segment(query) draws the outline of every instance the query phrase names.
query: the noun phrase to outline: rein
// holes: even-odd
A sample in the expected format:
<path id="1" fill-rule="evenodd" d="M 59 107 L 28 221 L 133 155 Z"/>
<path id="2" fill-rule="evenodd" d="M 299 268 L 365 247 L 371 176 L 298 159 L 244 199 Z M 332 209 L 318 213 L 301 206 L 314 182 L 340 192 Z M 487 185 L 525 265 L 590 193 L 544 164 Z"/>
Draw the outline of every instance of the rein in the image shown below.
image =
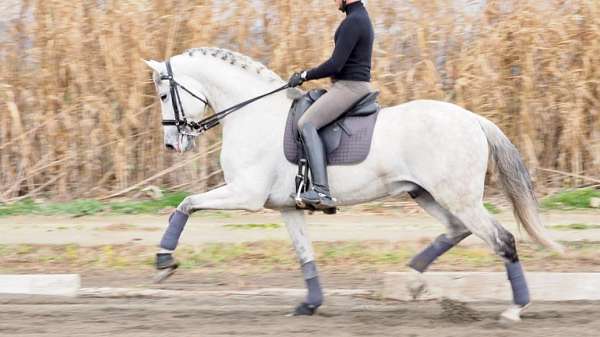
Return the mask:
<path id="1" fill-rule="evenodd" d="M 184 86 L 177 82 L 174 78 L 170 60 L 166 61 L 167 74 L 160 77 L 161 80 L 169 80 L 171 98 L 175 119 L 161 121 L 163 126 L 172 125 L 177 127 L 179 133 L 194 136 L 198 136 L 219 124 L 221 120 L 230 114 L 252 103 L 265 97 L 289 88 L 287 83 L 279 88 L 262 95 L 247 100 L 223 110 L 205 118 L 197 122 L 187 120 L 185 114 L 179 93 L 178 88 L 182 89 L 205 104 L 205 108 L 210 105 L 208 101 L 196 95 Z M 182 127 L 187 127 L 197 132 L 193 133 L 189 133 L 182 131 Z"/>

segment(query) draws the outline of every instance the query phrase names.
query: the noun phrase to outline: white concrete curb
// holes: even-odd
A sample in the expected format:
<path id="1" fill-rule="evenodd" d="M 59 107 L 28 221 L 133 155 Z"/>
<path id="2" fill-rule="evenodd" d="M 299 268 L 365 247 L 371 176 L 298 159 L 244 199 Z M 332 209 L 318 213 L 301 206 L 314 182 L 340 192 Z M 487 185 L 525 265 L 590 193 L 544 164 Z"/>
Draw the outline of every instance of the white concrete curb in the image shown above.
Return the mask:
<path id="1" fill-rule="evenodd" d="M 424 272 L 422 276 L 427 285 L 425 289 L 416 299 L 421 300 L 448 298 L 467 302 L 484 301 L 512 301 L 511 287 L 505 272 Z M 600 300 L 600 273 L 565 273 L 525 272 L 529 287 L 532 301 L 564 301 L 587 300 Z M 383 294 L 384 298 L 408 301 L 414 299 L 408 286 L 410 282 L 414 282 L 415 273 L 401 272 L 385 272 Z"/>
<path id="2" fill-rule="evenodd" d="M 189 291 L 161 289 L 127 288 L 115 288 L 104 287 L 100 288 L 83 288 L 79 290 L 78 296 L 95 298 L 116 297 L 120 298 L 125 297 L 153 297 L 164 298 L 183 297 L 187 298 L 195 296 L 283 296 L 298 297 L 306 295 L 306 289 L 282 288 L 268 288 L 248 290 L 227 290 L 205 291 Z M 371 295 L 374 291 L 362 289 L 331 289 L 325 291 L 325 295 L 351 296 L 366 295 Z"/>
<path id="3" fill-rule="evenodd" d="M 76 274 L 42 274 L 28 275 L 24 274 L 22 275 L 0 275 L 0 294 L 19 294 L 40 295 L 69 296 L 73 297 L 77 295 L 81 286 L 80 276 Z"/>

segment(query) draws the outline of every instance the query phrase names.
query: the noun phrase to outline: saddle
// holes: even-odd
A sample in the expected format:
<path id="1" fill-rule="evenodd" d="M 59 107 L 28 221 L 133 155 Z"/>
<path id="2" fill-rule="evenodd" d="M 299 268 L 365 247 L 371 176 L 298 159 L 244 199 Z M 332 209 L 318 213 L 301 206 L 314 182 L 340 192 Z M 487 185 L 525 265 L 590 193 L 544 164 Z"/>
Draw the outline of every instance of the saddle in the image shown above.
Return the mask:
<path id="1" fill-rule="evenodd" d="M 318 130 L 325 147 L 328 165 L 348 165 L 357 164 L 365 160 L 369 152 L 375 124 L 380 108 L 376 100 L 380 92 L 373 92 L 366 95 L 345 112 L 337 119 L 328 125 Z M 300 194 L 307 191 L 311 183 L 309 175 L 309 168 L 300 136 L 297 126 L 298 121 L 308 108 L 323 95 L 327 92 L 322 89 L 313 90 L 294 100 L 289 112 L 284 137 L 284 152 L 287 160 L 298 165 L 298 172 L 295 178 L 295 193 L 290 196 L 295 200 L 297 209 L 315 210 L 310 205 L 306 205 L 300 198 Z M 336 208 L 322 210 L 327 214 L 336 214 Z"/>
<path id="2" fill-rule="evenodd" d="M 350 165 L 357 164 L 365 160 L 369 152 L 375 123 L 380 109 L 377 99 L 379 92 L 372 92 L 362 98 L 336 120 L 322 128 L 318 131 L 326 149 L 328 165 Z M 323 89 L 315 89 L 294 100 L 289 112 L 284 137 L 284 152 L 287 160 L 294 164 L 298 164 L 303 157 L 303 148 L 297 127 L 298 121 L 311 105 L 327 92 Z"/>

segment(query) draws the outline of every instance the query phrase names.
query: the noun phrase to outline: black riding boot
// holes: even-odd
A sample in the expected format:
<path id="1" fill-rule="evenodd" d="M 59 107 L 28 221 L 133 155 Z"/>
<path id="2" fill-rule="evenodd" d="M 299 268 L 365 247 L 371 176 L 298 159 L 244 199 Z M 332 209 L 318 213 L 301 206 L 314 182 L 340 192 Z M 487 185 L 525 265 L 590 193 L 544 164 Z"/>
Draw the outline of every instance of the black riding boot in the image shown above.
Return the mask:
<path id="1" fill-rule="evenodd" d="M 312 181 L 312 189 L 299 195 L 303 202 L 312 206 L 316 209 L 321 210 L 335 208 L 335 202 L 330 194 L 328 183 L 325 148 L 323 143 L 319 136 L 316 128 L 310 123 L 306 123 L 301 130 L 304 148 L 306 153 L 311 173 Z"/>

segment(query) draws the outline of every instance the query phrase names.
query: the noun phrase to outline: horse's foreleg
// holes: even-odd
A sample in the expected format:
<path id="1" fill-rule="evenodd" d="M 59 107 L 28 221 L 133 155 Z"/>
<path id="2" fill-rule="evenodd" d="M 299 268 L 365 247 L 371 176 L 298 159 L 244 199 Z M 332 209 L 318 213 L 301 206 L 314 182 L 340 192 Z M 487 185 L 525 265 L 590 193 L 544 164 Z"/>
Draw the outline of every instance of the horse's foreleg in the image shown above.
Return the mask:
<path id="1" fill-rule="evenodd" d="M 172 255 L 177 246 L 190 214 L 197 211 L 202 210 L 214 209 L 225 210 L 240 209 L 254 211 L 259 210 L 264 204 L 265 198 L 255 194 L 246 192 L 238 188 L 234 185 L 226 185 L 205 193 L 189 196 L 182 201 L 175 212 L 171 214 L 168 226 L 160 242 L 160 250 L 157 254 L 156 259 L 156 268 L 160 271 L 155 278 L 155 282 L 161 282 L 171 275 L 178 266 Z"/>
<path id="2" fill-rule="evenodd" d="M 282 210 L 282 215 L 296 252 L 303 274 L 307 287 L 308 293 L 305 301 L 295 308 L 294 315 L 312 315 L 323 302 L 323 295 L 314 258 L 313 248 L 306 232 L 304 215 L 303 211 L 292 209 Z"/>
<path id="3" fill-rule="evenodd" d="M 168 227 L 161 240 L 160 247 L 166 251 L 173 251 L 177 246 L 180 236 L 191 213 L 201 210 L 215 209 L 224 210 L 239 209 L 255 211 L 260 209 L 264 203 L 264 199 L 259 196 L 251 195 L 242 191 L 238 191 L 233 185 L 226 185 L 202 194 L 192 195 L 187 197 L 180 203 L 175 212 L 170 215 Z"/>

